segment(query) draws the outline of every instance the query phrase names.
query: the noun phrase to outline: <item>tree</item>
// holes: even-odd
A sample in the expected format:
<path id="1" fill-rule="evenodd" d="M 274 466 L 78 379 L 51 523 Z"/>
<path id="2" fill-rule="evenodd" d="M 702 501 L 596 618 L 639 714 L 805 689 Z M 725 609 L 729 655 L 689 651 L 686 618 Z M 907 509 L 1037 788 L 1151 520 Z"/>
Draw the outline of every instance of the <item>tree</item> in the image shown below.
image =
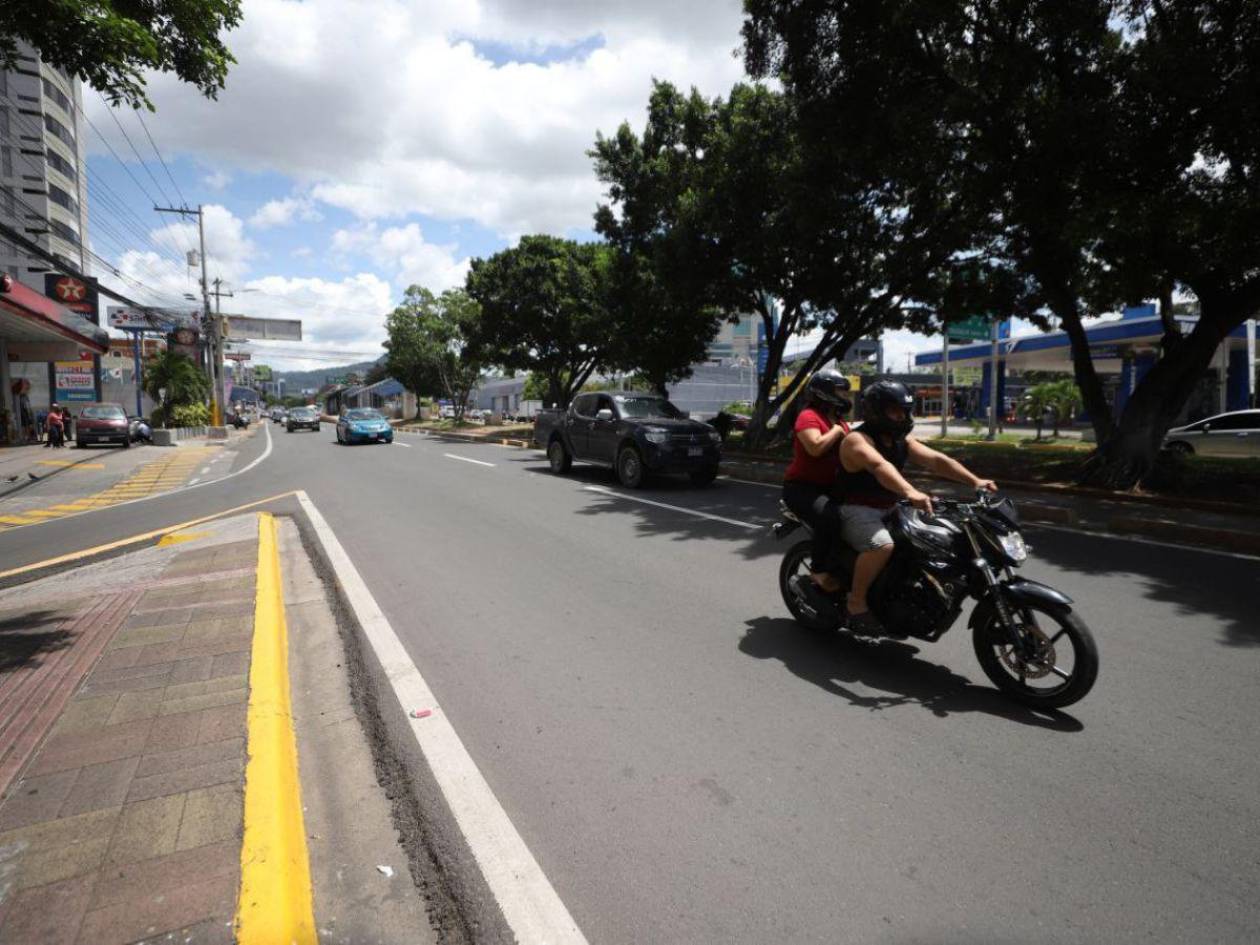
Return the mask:
<path id="1" fill-rule="evenodd" d="M 33 46 L 43 61 L 85 81 L 115 104 L 123 102 L 134 107 L 152 107 L 145 92 L 145 71 L 171 72 L 212 99 L 223 88 L 228 69 L 235 61 L 220 36 L 241 23 L 241 0 L 0 0 L 0 70 L 18 67 L 18 39 Z"/>
<path id="2" fill-rule="evenodd" d="M 406 291 L 403 303 L 387 318 L 386 366 L 388 373 L 419 397 L 431 396 L 444 397 L 451 401 L 458 422 L 481 375 L 482 363 L 468 341 L 477 331 L 480 318 L 480 307 L 462 288 L 450 289 L 437 296 L 425 288 L 413 285 Z"/>
<path id="3" fill-rule="evenodd" d="M 921 165 L 952 167 L 952 204 L 969 208 L 972 221 L 988 221 L 959 252 L 978 251 L 1003 260 L 1027 277 L 1071 340 L 1074 374 L 1100 444 L 1086 471 L 1090 480 L 1115 487 L 1130 487 L 1150 470 L 1162 435 L 1181 409 L 1224 335 L 1260 307 L 1258 158 L 1260 63 L 1254 53 L 1260 34 L 1260 6 L 1240 0 L 907 0 L 889 4 L 852 0 L 746 0 L 746 60 L 753 74 L 779 74 L 802 112 L 811 146 L 825 148 L 839 127 L 894 179 L 919 180 Z M 1169 302 L 1178 283 L 1204 300 L 1204 316 L 1184 340 L 1166 313 L 1164 356 L 1133 391 L 1117 424 L 1090 356 L 1083 319 L 1125 301 L 1153 297 Z"/>
<path id="4" fill-rule="evenodd" d="M 903 325 L 919 316 L 906 305 L 912 287 L 925 279 L 938 256 L 918 224 L 920 195 L 891 188 L 867 174 L 839 147 L 824 165 L 802 145 L 794 106 L 784 95 L 759 85 L 735 85 L 727 99 L 706 100 L 696 90 L 684 97 L 669 83 L 657 82 L 650 98 L 646 128 L 639 137 L 624 123 L 612 138 L 598 137 L 594 153 L 598 175 L 609 187 L 610 204 L 597 211 L 596 228 L 621 250 L 646 256 L 658 295 L 686 299 L 701 312 L 705 306 L 733 315 L 749 312 L 758 314 L 768 353 L 748 435 L 753 443 L 764 439 L 768 418 L 793 396 L 809 374 L 866 335 Z M 774 391 L 789 338 L 817 329 L 823 332 L 817 347 L 781 391 Z"/>
<path id="5" fill-rule="evenodd" d="M 626 349 L 607 306 L 607 247 L 538 235 L 523 237 L 518 245 L 485 259 L 473 259 L 466 285 L 467 295 L 480 305 L 480 321 L 469 343 L 479 361 L 506 369 L 536 372 L 546 378 L 546 404 L 566 406 L 597 368 L 610 366 Z"/>
<path id="6" fill-rule="evenodd" d="M 174 408 L 199 403 L 210 394 L 210 382 L 203 372 L 186 356 L 170 350 L 164 350 L 145 361 L 143 375 L 143 389 L 148 396 L 159 403 L 157 420 L 162 426 L 169 422 Z"/>

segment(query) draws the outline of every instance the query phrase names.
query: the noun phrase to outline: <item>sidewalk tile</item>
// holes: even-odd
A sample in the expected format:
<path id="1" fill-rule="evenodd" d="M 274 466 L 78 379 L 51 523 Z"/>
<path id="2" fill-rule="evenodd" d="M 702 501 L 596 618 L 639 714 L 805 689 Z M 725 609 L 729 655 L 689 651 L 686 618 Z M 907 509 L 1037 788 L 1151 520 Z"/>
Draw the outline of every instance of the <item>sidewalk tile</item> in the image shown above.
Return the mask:
<path id="1" fill-rule="evenodd" d="M 246 702 L 248 694 L 246 687 L 233 690 L 195 695 L 165 702 L 160 706 L 160 715 L 167 715 L 193 711 L 220 706 Z"/>
<path id="2" fill-rule="evenodd" d="M 230 919 L 234 911 L 236 892 L 235 875 L 225 874 L 190 883 L 160 895 L 152 895 L 140 900 L 118 903 L 86 913 L 77 941 L 86 945 L 99 945 L 104 942 L 131 942 L 141 938 L 157 937 L 183 930 L 212 916 L 222 915 Z"/>
<path id="3" fill-rule="evenodd" d="M 249 651 L 241 650 L 217 655 L 213 659 L 213 663 L 210 673 L 210 678 L 233 675 L 244 675 L 248 672 Z"/>
<path id="4" fill-rule="evenodd" d="M 179 660 L 172 664 L 168 681 L 170 685 L 181 685 L 186 683 L 203 681 L 211 677 L 214 660 L 213 656 L 202 656 Z"/>
<path id="5" fill-rule="evenodd" d="M 252 632 L 225 636 L 207 641 L 194 643 L 188 642 L 180 644 L 176 652 L 176 658 L 187 658 L 204 655 L 216 655 L 238 651 L 249 651 L 252 640 Z"/>
<path id="6" fill-rule="evenodd" d="M 183 792 L 224 783 L 239 782 L 243 776 L 244 766 L 240 760 L 233 759 L 164 773 L 133 779 L 127 801 L 134 801 Z"/>
<path id="7" fill-rule="evenodd" d="M 243 807 L 243 791 L 238 785 L 225 784 L 214 787 L 191 792 L 187 795 L 176 847 L 178 851 L 187 850 L 229 840 L 240 840 L 242 833 Z"/>
<path id="8" fill-rule="evenodd" d="M 189 850 L 175 851 L 105 870 L 97 882 L 89 908 L 98 909 L 111 904 L 145 897 L 160 896 L 168 891 L 201 879 L 236 873 L 239 866 L 240 844 L 229 840 Z"/>
<path id="9" fill-rule="evenodd" d="M 121 630 L 110 645 L 109 649 L 116 649 L 170 642 L 176 642 L 182 639 L 185 631 L 185 624 L 173 625 L 165 625 Z"/>
<path id="10" fill-rule="evenodd" d="M 55 773 L 23 779 L 0 809 L 0 831 L 9 831 L 44 821 L 53 820 L 72 789 L 79 773 L 79 769 L 75 768 Z"/>
<path id="11" fill-rule="evenodd" d="M 121 693 L 138 692 L 163 687 L 167 684 L 165 674 L 159 672 L 112 679 L 108 678 L 98 680 L 94 673 L 78 690 L 81 695 L 94 695 L 114 692 Z"/>
<path id="12" fill-rule="evenodd" d="M 196 744 L 167 752 L 146 754 L 140 761 L 135 770 L 135 778 L 144 778 L 231 759 L 240 759 L 244 757 L 245 749 L 245 740 L 242 734 L 222 741 L 200 744 Z"/>
<path id="13" fill-rule="evenodd" d="M 236 674 L 221 676 L 204 680 L 166 686 L 165 701 L 169 702 L 194 696 L 198 696 L 229 691 L 243 688 L 247 686 L 247 676 L 242 672 Z"/>
<path id="14" fill-rule="evenodd" d="M 186 794 L 174 794 L 128 804 L 123 809 L 106 854 L 106 867 L 114 867 L 160 856 L 174 851 L 183 814 Z"/>
<path id="15" fill-rule="evenodd" d="M 146 612 L 133 611 L 124 624 L 124 629 L 138 629 L 151 626 L 171 626 L 185 624 L 191 619 L 194 611 L 190 608 L 163 608 Z"/>
<path id="16" fill-rule="evenodd" d="M 95 685 L 103 682 L 121 679 L 137 678 L 158 675 L 164 675 L 170 671 L 170 666 L 163 664 L 111 666 L 105 666 L 102 658 L 90 675 L 90 681 Z"/>
<path id="17" fill-rule="evenodd" d="M 83 732 L 63 732 L 52 736 L 44 746 L 26 773 L 28 777 L 116 760 L 141 754 L 144 750 L 153 722 L 152 718 Z"/>
<path id="18" fill-rule="evenodd" d="M 0 927 L 0 940 L 9 945 L 71 945 L 77 936 L 81 922 L 90 901 L 94 877 L 77 877 L 59 882 L 24 890 L 16 894 L 8 905 L 5 921 Z"/>
<path id="19" fill-rule="evenodd" d="M 17 887 L 23 889 L 41 886 L 90 873 L 98 869 L 103 861 L 109 842 L 109 835 L 83 838 L 57 848 L 25 853 L 22 859 Z M 112 817 L 116 817 L 118 808 L 108 809 Z"/>
<path id="20" fill-rule="evenodd" d="M 206 709 L 193 716 L 177 716 L 173 718 L 197 718 L 199 722 L 197 741 L 201 742 L 218 741 L 236 734 L 246 731 L 247 715 L 247 704 L 239 703 Z"/>
<path id="21" fill-rule="evenodd" d="M 118 695 L 118 700 L 108 718 L 108 724 L 112 725 L 130 721 L 152 718 L 158 714 L 162 704 L 163 690 L 156 689 L 139 692 L 126 692 Z"/>
<path id="22" fill-rule="evenodd" d="M 133 775 L 141 761 L 138 756 L 81 768 L 78 777 L 60 810 L 60 816 L 71 816 L 103 808 L 121 806 L 126 797 Z"/>

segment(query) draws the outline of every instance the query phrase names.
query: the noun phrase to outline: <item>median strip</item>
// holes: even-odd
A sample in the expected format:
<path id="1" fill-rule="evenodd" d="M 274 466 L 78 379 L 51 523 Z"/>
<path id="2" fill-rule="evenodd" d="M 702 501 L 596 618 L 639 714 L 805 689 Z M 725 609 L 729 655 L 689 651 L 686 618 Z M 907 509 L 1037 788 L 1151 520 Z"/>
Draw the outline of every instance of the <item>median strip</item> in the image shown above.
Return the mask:
<path id="1" fill-rule="evenodd" d="M 259 513 L 259 542 L 253 647 L 251 656 L 244 819 L 244 836 L 241 851 L 241 883 L 236 928 L 239 945 L 268 945 L 281 942 L 296 945 L 317 945 L 309 865 L 304 828 L 296 743 L 290 702 L 287 637 L 275 519 L 268 513 Z"/>

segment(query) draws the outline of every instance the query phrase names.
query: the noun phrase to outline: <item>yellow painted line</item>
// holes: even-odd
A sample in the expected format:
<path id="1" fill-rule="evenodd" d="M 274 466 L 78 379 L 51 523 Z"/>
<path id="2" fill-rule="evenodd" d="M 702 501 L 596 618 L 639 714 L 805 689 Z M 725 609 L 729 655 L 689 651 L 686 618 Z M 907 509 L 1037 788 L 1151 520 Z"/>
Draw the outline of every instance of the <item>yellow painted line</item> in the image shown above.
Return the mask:
<path id="1" fill-rule="evenodd" d="M 287 636 L 275 519 L 266 512 L 259 514 L 259 540 L 256 601 L 247 722 L 247 760 L 244 805 L 244 831 L 241 852 L 241 882 L 236 927 L 238 945 L 318 945 L 302 809 L 296 740 L 292 719 L 287 658 Z"/>
<path id="2" fill-rule="evenodd" d="M 48 507 L 50 511 L 67 512 L 79 511 L 82 507 L 76 503 L 70 504 L 60 504 Z"/>
<path id="3" fill-rule="evenodd" d="M 157 543 L 157 547 L 165 547 L 199 539 L 207 536 L 211 532 L 203 531 L 198 532 L 181 532 L 168 534 L 159 539 Z"/>
<path id="4" fill-rule="evenodd" d="M 36 520 L 32 520 L 17 516 L 0 516 L 0 524 L 11 525 L 23 525 L 34 524 Z"/>
<path id="5" fill-rule="evenodd" d="M 153 539 L 157 537 L 211 521 L 295 495 L 297 490 L 285 492 L 206 516 L 131 536 L 111 542 L 0 572 L 1 579 L 87 558 L 119 548 Z"/>
<path id="6" fill-rule="evenodd" d="M 37 463 L 41 465 L 65 468 L 90 469 L 101 469 L 105 468 L 105 464 L 96 462 L 78 462 L 62 460 L 42 460 Z"/>
<path id="7" fill-rule="evenodd" d="M 53 518 L 60 517 L 65 513 L 52 511 L 45 509 L 34 509 L 30 510 L 26 510 L 20 514 L 28 517 L 45 518 Z"/>

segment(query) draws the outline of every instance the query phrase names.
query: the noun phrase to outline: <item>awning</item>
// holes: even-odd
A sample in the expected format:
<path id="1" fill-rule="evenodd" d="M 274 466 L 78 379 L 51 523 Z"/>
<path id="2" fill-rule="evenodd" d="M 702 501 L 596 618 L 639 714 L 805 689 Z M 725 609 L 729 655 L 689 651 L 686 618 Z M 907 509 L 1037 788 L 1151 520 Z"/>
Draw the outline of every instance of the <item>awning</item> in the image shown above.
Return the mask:
<path id="1" fill-rule="evenodd" d="M 0 276 L 0 337 L 8 343 L 11 357 L 17 360 L 74 360 L 83 352 L 102 354 L 108 352 L 109 338 L 107 332 L 89 320 L 5 274 Z"/>

